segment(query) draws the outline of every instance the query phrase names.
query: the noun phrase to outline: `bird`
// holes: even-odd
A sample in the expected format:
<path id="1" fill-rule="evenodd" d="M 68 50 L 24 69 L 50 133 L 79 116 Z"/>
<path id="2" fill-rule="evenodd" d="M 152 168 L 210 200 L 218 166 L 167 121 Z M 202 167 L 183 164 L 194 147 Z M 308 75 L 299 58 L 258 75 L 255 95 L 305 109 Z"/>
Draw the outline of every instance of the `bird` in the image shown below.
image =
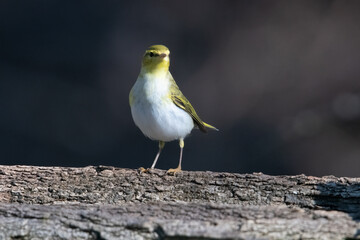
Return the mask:
<path id="1" fill-rule="evenodd" d="M 130 92 L 129 99 L 132 117 L 136 125 L 146 137 L 159 142 L 158 151 L 152 164 L 150 169 L 140 168 L 140 172 L 145 172 L 155 168 L 157 162 L 166 142 L 178 140 L 180 148 L 180 154 L 178 166 L 167 171 L 168 174 L 173 174 L 181 172 L 181 168 L 184 144 L 184 139 L 194 128 L 198 128 L 203 132 L 207 132 L 207 129 L 219 130 L 217 128 L 202 121 L 189 101 L 180 90 L 169 70 L 170 64 L 170 51 L 165 45 L 151 45 L 145 52 L 142 59 L 141 69 L 137 79 Z"/>

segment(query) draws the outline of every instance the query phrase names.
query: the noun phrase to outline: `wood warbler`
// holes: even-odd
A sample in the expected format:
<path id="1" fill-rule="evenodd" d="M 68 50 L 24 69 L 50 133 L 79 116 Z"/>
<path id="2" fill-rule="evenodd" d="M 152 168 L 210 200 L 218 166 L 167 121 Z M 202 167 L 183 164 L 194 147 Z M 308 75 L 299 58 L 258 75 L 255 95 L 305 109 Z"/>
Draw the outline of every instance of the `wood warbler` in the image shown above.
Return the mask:
<path id="1" fill-rule="evenodd" d="M 208 128 L 216 130 L 216 128 L 202 121 L 199 117 L 190 103 L 182 93 L 176 83 L 169 71 L 170 61 L 169 57 L 170 53 L 169 49 L 165 46 L 161 45 L 153 45 L 146 50 L 142 60 L 142 64 L 140 73 L 135 83 L 130 92 L 129 99 L 132 116 L 135 123 L 140 129 L 142 133 L 151 139 L 159 141 L 159 149 L 157 154 L 150 169 L 154 168 L 166 141 L 167 142 L 175 140 L 179 140 L 180 150 L 180 155 L 178 167 L 174 169 L 169 169 L 168 173 L 175 173 L 181 171 L 182 154 L 184 145 L 184 138 L 191 132 L 194 127 L 199 128 L 202 132 L 206 132 Z M 140 168 L 141 172 L 146 171 L 144 168 Z"/>

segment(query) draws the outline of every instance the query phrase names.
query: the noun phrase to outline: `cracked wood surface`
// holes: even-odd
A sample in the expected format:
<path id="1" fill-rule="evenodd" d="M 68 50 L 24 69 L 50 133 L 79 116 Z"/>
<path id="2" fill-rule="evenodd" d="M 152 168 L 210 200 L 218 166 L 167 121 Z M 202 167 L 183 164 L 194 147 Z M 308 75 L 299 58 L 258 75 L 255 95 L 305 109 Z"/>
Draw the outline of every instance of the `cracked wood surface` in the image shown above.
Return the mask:
<path id="1" fill-rule="evenodd" d="M 301 175 L 295 176 L 271 176 L 263 174 L 241 174 L 206 172 L 183 172 L 173 176 L 166 175 L 165 171 L 157 170 L 140 175 L 137 170 L 115 168 L 106 166 L 77 168 L 18 166 L 0 166 L 0 239 L 180 239 L 360 239 L 360 178 L 338 178 L 331 176 L 319 178 Z"/>

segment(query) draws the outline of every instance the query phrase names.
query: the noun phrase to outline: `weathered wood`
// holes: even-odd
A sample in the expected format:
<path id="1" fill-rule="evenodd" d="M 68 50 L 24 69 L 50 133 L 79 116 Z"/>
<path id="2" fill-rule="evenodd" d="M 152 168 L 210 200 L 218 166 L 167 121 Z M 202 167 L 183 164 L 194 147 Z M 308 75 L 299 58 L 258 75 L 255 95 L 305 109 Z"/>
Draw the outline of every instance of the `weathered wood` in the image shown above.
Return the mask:
<path id="1" fill-rule="evenodd" d="M 242 174 L 203 172 L 183 172 L 174 176 L 166 175 L 165 171 L 155 170 L 149 173 L 140 174 L 135 170 L 101 166 L 78 168 L 16 166 L 0 166 L 0 239 L 30 239 L 34 238 L 63 239 L 248 239 L 360 239 L 360 178 L 338 178 L 331 176 L 319 178 L 301 175 L 295 176 L 271 176 L 258 173 L 252 174 Z"/>

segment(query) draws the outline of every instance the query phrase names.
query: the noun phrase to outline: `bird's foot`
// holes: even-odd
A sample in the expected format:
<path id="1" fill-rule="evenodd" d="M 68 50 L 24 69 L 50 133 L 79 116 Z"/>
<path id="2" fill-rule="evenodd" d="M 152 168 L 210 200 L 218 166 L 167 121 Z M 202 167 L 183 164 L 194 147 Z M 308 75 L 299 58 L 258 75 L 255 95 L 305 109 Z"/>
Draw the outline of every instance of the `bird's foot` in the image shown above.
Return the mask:
<path id="1" fill-rule="evenodd" d="M 149 173 L 152 171 L 150 170 L 154 170 L 152 168 L 148 168 L 146 169 L 142 167 L 141 166 L 138 170 L 140 174 L 145 173 Z"/>
<path id="2" fill-rule="evenodd" d="M 172 168 L 167 171 L 166 173 L 170 175 L 175 175 L 177 173 L 181 172 L 181 170 L 182 172 L 181 167 L 176 167 L 178 168 L 172 169 Z"/>

